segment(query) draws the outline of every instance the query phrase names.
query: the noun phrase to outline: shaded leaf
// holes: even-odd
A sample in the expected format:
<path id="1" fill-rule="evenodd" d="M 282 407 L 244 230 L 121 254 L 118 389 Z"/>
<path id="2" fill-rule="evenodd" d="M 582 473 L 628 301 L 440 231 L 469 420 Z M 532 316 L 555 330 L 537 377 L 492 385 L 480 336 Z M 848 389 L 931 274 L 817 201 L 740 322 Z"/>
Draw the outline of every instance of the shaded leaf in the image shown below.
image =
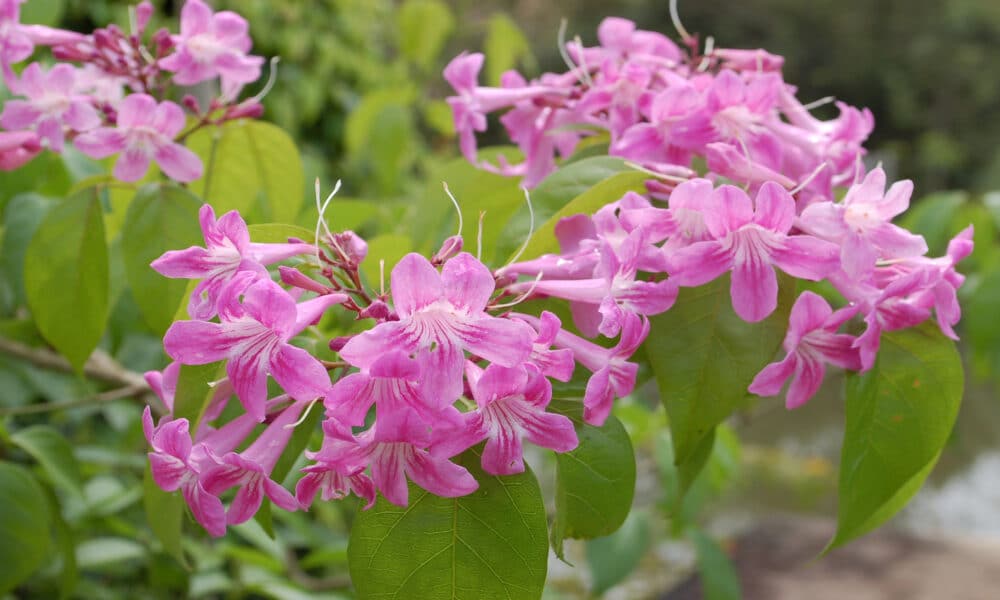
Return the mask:
<path id="1" fill-rule="evenodd" d="M 688 531 L 688 536 L 694 543 L 697 554 L 697 563 L 705 600 L 739 600 L 741 596 L 741 587 L 739 578 L 734 566 L 725 553 L 714 540 L 699 529 L 693 528 Z"/>
<path id="2" fill-rule="evenodd" d="M 10 463 L 0 462 L 0 519 L 0 575 L 0 594 L 6 594 L 33 573 L 45 560 L 50 546 L 50 518 L 48 502 L 41 487 L 27 469 Z"/>
<path id="3" fill-rule="evenodd" d="M 184 507 L 184 500 L 179 492 L 169 493 L 161 489 L 154 481 L 148 467 L 144 470 L 143 491 L 143 505 L 147 521 L 154 534 L 163 546 L 163 550 L 178 561 L 185 569 L 190 568 L 183 551 L 182 542 Z"/>
<path id="4" fill-rule="evenodd" d="M 454 18 L 447 4 L 438 0 L 406 0 L 398 10 L 399 42 L 402 55 L 425 70 L 433 66 L 454 26 Z"/>
<path id="5" fill-rule="evenodd" d="M 54 485 L 79 497 L 83 498 L 82 481 L 79 466 L 74 456 L 71 444 L 56 430 L 46 425 L 35 425 L 11 434 L 11 441 L 30 455 L 37 461 Z"/>
<path id="6" fill-rule="evenodd" d="M 636 569 L 649 546 L 650 540 L 650 519 L 645 511 L 638 510 L 631 513 L 619 529 L 614 534 L 589 541 L 586 546 L 586 555 L 592 578 L 591 588 L 594 594 L 599 595 L 621 582 Z"/>

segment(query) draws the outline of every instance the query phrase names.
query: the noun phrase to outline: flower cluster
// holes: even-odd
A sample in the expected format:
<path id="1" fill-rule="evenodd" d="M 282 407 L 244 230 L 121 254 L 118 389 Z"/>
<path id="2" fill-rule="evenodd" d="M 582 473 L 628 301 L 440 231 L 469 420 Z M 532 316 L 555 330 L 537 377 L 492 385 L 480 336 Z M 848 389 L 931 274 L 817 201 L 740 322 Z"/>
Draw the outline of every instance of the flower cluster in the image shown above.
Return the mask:
<path id="1" fill-rule="evenodd" d="M 204 170 L 199 158 L 181 144 L 193 130 L 234 119 L 259 116 L 263 109 L 257 100 L 235 101 L 244 85 L 260 78 L 263 58 L 248 55 L 251 44 L 245 19 L 229 11 L 215 13 L 201 0 L 186 0 L 181 14 L 180 35 L 161 29 L 147 36 L 146 32 L 154 7 L 146 0 L 134 8 L 130 33 L 113 25 L 85 34 L 20 23 L 20 6 L 25 0 L 0 0 L 0 62 L 5 86 L 17 97 L 6 102 L 0 115 L 0 145 L 0 170 L 18 169 L 45 148 L 58 153 L 69 139 L 79 151 L 95 159 L 119 155 L 113 174 L 119 181 L 139 181 L 154 160 L 169 178 L 182 182 L 197 180 Z M 222 94 L 202 107 L 194 96 L 186 95 L 181 103 L 193 113 L 195 123 L 185 131 L 187 117 L 182 106 L 167 99 L 171 84 L 187 86 L 219 79 Z M 48 68 L 39 62 L 29 63 L 18 75 L 11 66 L 31 58 L 37 45 L 48 46 L 57 62 Z"/>
<path id="2" fill-rule="evenodd" d="M 177 321 L 167 330 L 163 344 L 174 364 L 146 376 L 169 412 L 155 427 L 149 410 L 144 419 L 155 481 L 167 491 L 181 490 L 198 521 L 215 536 L 253 516 L 265 495 L 287 511 L 309 506 L 317 495 L 336 499 L 352 492 L 372 504 L 378 491 L 391 503 L 408 504 L 408 479 L 435 494 L 448 497 L 467 495 L 479 486 L 472 474 L 450 458 L 483 442 L 482 469 L 495 476 L 523 472 L 523 441 L 559 452 L 573 450 L 579 442 L 571 419 L 547 410 L 552 397 L 552 380 L 569 381 L 578 362 L 591 371 L 585 419 L 602 424 L 614 398 L 631 392 L 638 366 L 627 361 L 648 333 L 648 322 L 643 316 L 623 312 L 619 322 L 621 342 L 610 350 L 564 330 L 557 316 L 545 311 L 539 316 L 509 312 L 500 299 L 518 293 L 515 288 L 497 289 L 497 280 L 507 279 L 461 249 L 461 238 L 452 238 L 431 258 L 409 253 L 392 269 L 388 293 L 375 294 L 364 287 L 358 266 L 367 254 L 367 243 L 351 231 L 326 235 L 314 245 L 295 240 L 282 244 L 251 243 L 245 221 L 234 211 L 217 218 L 208 204 L 200 212 L 205 245 L 166 253 L 151 265 L 164 276 L 200 280 L 189 301 L 190 320 Z M 316 401 L 324 406 L 323 445 L 311 453 L 293 495 L 269 477 L 299 421 Z M 223 361 L 224 373 L 194 433 L 188 419 L 173 416 L 173 400 L 181 365 L 205 365 Z M 330 311 L 348 311 L 368 327 L 361 332 L 328 341 L 340 360 L 322 360 L 291 341 Z M 244 414 L 217 428 L 211 426 L 233 396 L 242 404 Z M 219 495 L 233 487 L 238 489 L 227 511 Z M 298 264 L 277 266 L 277 282 L 266 267 L 293 258 Z M 243 451 L 236 452 L 264 423 L 264 429 Z M 268 377 L 282 392 L 269 393 Z"/>
<path id="3" fill-rule="evenodd" d="M 555 154 L 568 157 L 582 137 L 607 132 L 610 153 L 639 163 L 657 178 L 647 182 L 648 195 L 629 193 L 589 215 L 564 218 L 555 229 L 562 252 L 504 267 L 509 291 L 568 300 L 576 327 L 587 336 L 617 335 L 627 320 L 669 311 L 681 287 L 700 286 L 729 273 L 733 311 L 746 322 L 762 321 L 777 309 L 779 272 L 812 282 L 827 281 L 842 298 L 837 312 L 819 295 L 805 291 L 792 307 L 783 360 L 765 367 L 748 388 L 758 395 L 777 395 L 790 378 L 787 407 L 801 406 L 819 389 L 827 364 L 862 371 L 873 367 L 882 332 L 914 326 L 935 315 L 942 332 L 951 338 L 961 313 L 956 294 L 964 279 L 954 266 L 972 251 L 972 226 L 953 239 L 944 258 L 928 258 L 926 240 L 890 222 L 908 208 L 913 186 L 907 179 L 888 188 L 884 171 L 878 166 L 861 177 L 862 144 L 874 126 L 870 112 L 839 103 L 840 117 L 827 123 L 813 118 L 779 74 L 784 59 L 761 50 L 715 49 L 699 55 L 695 44 L 687 54 L 660 33 L 637 31 L 630 21 L 609 17 L 598 27 L 599 47 L 565 46 L 574 63 L 567 74 L 547 74 L 529 84 L 515 72 L 504 74 L 502 88 L 479 87 L 476 82 L 483 55 L 462 53 L 446 67 L 445 76 L 460 95 L 450 98 L 464 156 L 484 169 L 522 177 L 531 186 L 555 167 Z M 475 132 L 486 130 L 486 113 L 507 108 L 500 120 L 526 157 L 521 165 L 492 165 L 476 159 Z M 610 396 L 600 396 L 588 386 L 587 409 L 598 422 L 610 407 Z M 857 336 L 837 332 L 856 316 L 864 329 Z M 833 189 L 850 185 L 842 201 L 835 201 Z M 704 159 L 703 173 L 696 172 L 696 157 Z"/>
<path id="4" fill-rule="evenodd" d="M 871 113 L 838 102 L 839 116 L 831 121 L 818 120 L 795 96 L 795 88 L 783 81 L 780 71 L 784 59 L 761 50 L 715 49 L 703 54 L 685 52 L 660 33 L 637 30 L 631 21 L 608 17 L 598 26 L 598 47 L 585 47 L 572 41 L 564 46 L 571 69 L 564 73 L 547 73 L 530 82 L 513 70 L 503 74 L 500 88 L 480 86 L 477 79 L 485 57 L 479 53 L 462 53 L 447 66 L 444 75 L 458 95 L 449 98 L 464 157 L 487 170 L 523 177 L 524 186 L 532 187 L 556 167 L 556 156 L 569 157 L 583 138 L 600 135 L 608 139 L 608 154 L 630 159 L 666 177 L 688 177 L 695 157 L 707 163 L 709 172 L 755 188 L 766 181 L 775 181 L 789 190 L 805 182 L 799 198 L 830 198 L 832 187 L 850 182 L 874 122 Z M 487 129 L 487 114 L 506 109 L 499 120 L 525 157 L 521 164 L 493 164 L 477 159 L 475 135 Z M 651 192 L 669 192 L 670 185 L 652 180 Z"/>

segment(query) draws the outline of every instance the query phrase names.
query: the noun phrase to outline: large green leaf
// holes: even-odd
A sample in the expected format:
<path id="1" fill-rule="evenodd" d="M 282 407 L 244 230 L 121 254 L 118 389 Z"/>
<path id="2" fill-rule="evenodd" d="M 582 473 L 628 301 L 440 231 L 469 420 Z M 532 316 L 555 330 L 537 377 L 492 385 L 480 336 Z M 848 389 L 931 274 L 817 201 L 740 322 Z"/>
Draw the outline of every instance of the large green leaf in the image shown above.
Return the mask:
<path id="1" fill-rule="evenodd" d="M 951 432 L 962 398 L 964 379 L 961 360 L 954 343 L 943 336 L 934 324 L 927 322 L 919 327 L 883 334 L 876 365 L 865 374 L 849 374 L 847 385 L 846 427 L 841 459 L 839 486 L 838 529 L 828 548 L 839 546 L 874 529 L 893 516 L 915 494 L 935 463 Z"/>
<path id="2" fill-rule="evenodd" d="M 74 456 L 71 444 L 57 430 L 45 425 L 35 425 L 11 434 L 11 441 L 30 455 L 38 462 L 51 482 L 58 487 L 75 495 L 79 498 L 83 499 L 82 482 L 79 466 Z"/>
<path id="3" fill-rule="evenodd" d="M 163 546 L 164 552 L 175 558 L 182 565 L 187 568 L 188 564 L 183 552 L 182 543 L 182 533 L 184 510 L 184 501 L 180 492 L 168 493 L 156 485 L 149 468 L 145 468 L 143 490 L 143 505 L 148 524 L 156 537 Z"/>
<path id="4" fill-rule="evenodd" d="M 539 193 L 537 189 L 532 195 L 533 206 L 537 199 L 549 197 L 550 207 L 562 202 L 557 210 L 535 230 L 520 260 L 534 258 L 545 253 L 559 253 L 559 246 L 555 234 L 555 227 L 561 219 L 577 214 L 591 215 L 606 204 L 616 201 L 629 191 L 641 192 L 645 189 L 644 182 L 650 178 L 648 174 L 638 171 L 623 171 L 612 174 L 592 185 L 576 180 L 566 181 L 552 189 L 548 196 Z M 584 190 L 576 196 L 563 202 L 564 194 L 572 193 L 578 189 Z M 546 210 L 536 207 L 536 223 L 540 222 Z M 569 166 L 567 170 L 577 165 L 585 164 L 596 159 L 588 159 Z M 509 231 L 505 235 L 513 239 L 524 239 Z M 600 167 L 594 172 L 601 172 Z"/>
<path id="5" fill-rule="evenodd" d="M 399 41 L 401 53 L 409 60 L 424 69 L 428 69 L 433 66 L 445 43 L 454 28 L 454 18 L 447 4 L 438 0 L 406 0 L 398 11 Z"/>
<path id="6" fill-rule="evenodd" d="M 409 87 L 373 91 L 365 95 L 349 116 L 345 124 L 345 144 L 351 160 L 372 170 L 377 191 L 382 194 L 391 194 L 398 191 L 402 182 L 401 176 L 417 158 L 416 126 L 411 105 L 416 93 Z"/>
<path id="7" fill-rule="evenodd" d="M 92 188 L 73 195 L 51 209 L 40 224 L 26 251 L 25 260 L 25 289 L 28 302 L 38 328 L 45 338 L 79 371 L 97 344 L 104 331 L 109 306 L 109 270 L 101 207 L 97 192 Z"/>
<path id="8" fill-rule="evenodd" d="M 224 361 L 202 365 L 181 365 L 179 373 L 177 387 L 175 392 L 173 414 L 175 418 L 188 418 L 190 425 L 190 431 L 195 432 L 204 412 L 215 393 L 215 389 L 211 384 L 225 376 Z"/>
<path id="9" fill-rule="evenodd" d="M 241 120 L 228 123 L 220 128 L 208 128 L 197 131 L 188 139 L 188 146 L 201 157 L 205 165 L 205 175 L 191 184 L 192 191 L 214 207 L 218 214 L 235 209 L 247 214 L 253 211 L 267 221 L 294 222 L 304 201 L 304 179 L 302 161 L 294 142 L 285 131 L 275 125 L 263 121 Z"/>
<path id="10" fill-rule="evenodd" d="M 556 515 L 551 532 L 552 545 L 557 555 L 563 556 L 563 539 L 568 538 L 592 538 L 609 535 L 621 526 L 631 509 L 635 486 L 636 468 L 634 451 L 627 432 L 617 418 L 610 416 L 602 427 L 595 427 L 582 422 L 582 402 L 554 400 L 549 410 L 571 417 L 581 444 L 573 451 L 556 454 Z"/>
<path id="11" fill-rule="evenodd" d="M 151 184 L 140 189 L 129 206 L 122 232 L 122 247 L 127 279 L 134 298 L 147 324 L 158 334 L 163 334 L 173 321 L 178 303 L 186 296 L 188 280 L 165 278 L 150 267 L 150 263 L 168 250 L 181 250 L 190 246 L 203 244 L 198 215 L 201 202 L 187 190 L 173 185 Z"/>
<path id="12" fill-rule="evenodd" d="M 697 563 L 705 600 L 739 600 L 741 596 L 741 586 L 738 574 L 733 564 L 725 553 L 714 540 L 698 528 L 693 528 L 688 531 L 688 536 L 694 543 L 697 555 Z"/>
<path id="13" fill-rule="evenodd" d="M 480 454 L 469 450 L 458 459 L 480 482 L 477 492 L 461 498 L 439 498 L 411 484 L 409 507 L 400 508 L 380 498 L 372 509 L 360 512 L 352 527 L 349 550 L 349 564 L 352 579 L 360 599 L 387 598 L 433 600 L 441 599 L 460 600 L 530 600 L 541 598 L 547 567 L 546 517 L 538 482 L 531 472 L 498 478 L 485 474 L 480 467 Z"/>
<path id="14" fill-rule="evenodd" d="M 705 438 L 736 409 L 744 404 L 748 396 L 747 388 L 761 368 L 772 360 L 784 336 L 794 293 L 794 285 L 786 276 L 779 277 L 778 307 L 769 317 L 757 323 L 747 323 L 735 314 L 731 306 L 730 279 L 727 275 L 700 287 L 682 289 L 674 306 L 669 311 L 653 318 L 651 333 L 644 345 L 645 354 L 653 370 L 669 419 L 676 460 L 679 466 L 699 459 L 702 463 L 712 446 L 705 447 Z M 689 472 L 687 480 L 694 478 Z"/>
<path id="15" fill-rule="evenodd" d="M 12 464 L 0 462 L 0 549 L 0 595 L 6 594 L 35 571 L 46 559 L 50 544 L 49 503 L 40 486 L 25 468 Z"/>

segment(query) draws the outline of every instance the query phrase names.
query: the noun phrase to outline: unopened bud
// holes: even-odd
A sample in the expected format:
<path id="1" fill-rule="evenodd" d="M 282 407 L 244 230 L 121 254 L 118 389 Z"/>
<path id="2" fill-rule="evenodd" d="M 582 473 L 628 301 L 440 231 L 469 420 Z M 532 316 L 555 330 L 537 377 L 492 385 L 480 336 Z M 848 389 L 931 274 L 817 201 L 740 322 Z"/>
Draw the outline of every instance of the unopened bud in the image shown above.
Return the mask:
<path id="1" fill-rule="evenodd" d="M 463 238 L 459 235 L 455 235 L 446 239 L 437 253 L 434 254 L 431 260 L 432 264 L 442 264 L 462 251 L 463 247 Z"/>
<path id="2" fill-rule="evenodd" d="M 202 114 L 201 111 L 200 106 L 196 97 L 190 94 L 186 94 L 182 99 L 181 102 L 183 106 L 195 114 L 198 115 Z"/>
<path id="3" fill-rule="evenodd" d="M 278 267 L 281 280 L 286 284 L 301 289 L 315 292 L 322 295 L 331 292 L 329 288 L 312 279 L 293 267 L 283 266 Z"/>
<path id="4" fill-rule="evenodd" d="M 338 352 L 355 336 L 337 336 L 339 337 L 332 338 L 329 343 L 329 347 L 333 352 Z"/>
<path id="5" fill-rule="evenodd" d="M 152 40 L 156 48 L 158 56 L 164 56 L 173 48 L 174 44 L 169 30 L 165 28 L 161 28 L 152 36 Z"/>
<path id="6" fill-rule="evenodd" d="M 357 267 L 364 259 L 367 255 L 368 248 L 366 242 L 359 236 L 350 230 L 333 234 L 331 241 L 332 246 L 342 261 L 352 268 Z"/>
<path id="7" fill-rule="evenodd" d="M 359 312 L 358 317 L 359 319 L 370 318 L 380 321 L 392 320 L 393 315 L 387 304 L 381 300 L 375 300 L 370 305 Z"/>
<path id="8" fill-rule="evenodd" d="M 144 0 L 135 7 L 136 30 L 134 33 L 137 35 L 141 35 L 144 31 L 154 11 L 153 5 L 148 0 Z"/>

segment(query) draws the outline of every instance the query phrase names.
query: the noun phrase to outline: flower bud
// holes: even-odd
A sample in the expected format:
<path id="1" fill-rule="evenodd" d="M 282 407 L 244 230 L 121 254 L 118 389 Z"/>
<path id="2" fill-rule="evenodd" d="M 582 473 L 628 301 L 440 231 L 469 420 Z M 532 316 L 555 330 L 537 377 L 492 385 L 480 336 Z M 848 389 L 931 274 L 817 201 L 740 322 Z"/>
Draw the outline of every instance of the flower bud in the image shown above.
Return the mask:
<path id="1" fill-rule="evenodd" d="M 358 317 L 360 319 L 371 318 L 379 321 L 394 320 L 399 319 L 391 311 L 386 303 L 381 300 L 375 300 L 370 305 L 359 312 Z"/>
<path id="2" fill-rule="evenodd" d="M 356 268 L 364 259 L 367 255 L 367 243 L 359 236 L 350 230 L 345 231 L 333 234 L 329 241 L 331 245 L 341 260 L 347 264 L 349 268 Z"/>
<path id="3" fill-rule="evenodd" d="M 136 28 L 135 35 L 142 35 L 154 11 L 153 5 L 147 0 L 143 0 L 135 9 Z"/>
<path id="4" fill-rule="evenodd" d="M 452 258 L 462 251 L 463 247 L 463 238 L 459 235 L 455 235 L 446 239 L 437 253 L 434 254 L 431 260 L 432 264 L 441 264 Z"/>
<path id="5" fill-rule="evenodd" d="M 301 289 L 315 292 L 321 295 L 327 294 L 331 292 L 329 288 L 310 278 L 297 269 L 286 266 L 279 266 L 278 268 L 281 279 L 285 284 Z"/>

